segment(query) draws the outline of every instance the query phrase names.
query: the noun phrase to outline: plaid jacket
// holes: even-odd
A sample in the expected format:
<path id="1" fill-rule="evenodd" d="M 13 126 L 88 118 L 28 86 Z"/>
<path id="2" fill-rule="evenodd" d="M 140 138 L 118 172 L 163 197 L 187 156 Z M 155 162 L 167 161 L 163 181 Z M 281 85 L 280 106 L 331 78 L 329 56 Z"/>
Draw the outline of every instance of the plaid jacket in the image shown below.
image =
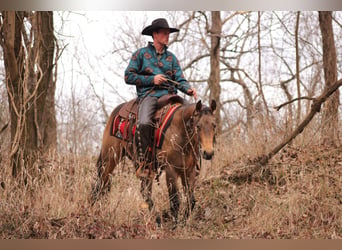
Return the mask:
<path id="1" fill-rule="evenodd" d="M 189 84 L 184 77 L 183 73 L 176 56 L 165 48 L 164 52 L 161 56 L 159 60 L 158 59 L 156 50 L 152 42 L 149 42 L 147 47 L 139 49 L 133 53 L 130 61 L 125 71 L 125 82 L 128 84 L 135 85 L 136 87 L 138 98 L 147 95 L 160 97 L 168 93 L 168 87 L 174 87 L 174 93 L 177 93 L 177 89 L 187 94 L 187 90 L 191 88 Z M 167 82 L 160 86 L 155 86 L 153 82 L 154 75 L 163 74 L 167 78 L 179 82 L 179 85 L 175 86 L 171 83 Z"/>

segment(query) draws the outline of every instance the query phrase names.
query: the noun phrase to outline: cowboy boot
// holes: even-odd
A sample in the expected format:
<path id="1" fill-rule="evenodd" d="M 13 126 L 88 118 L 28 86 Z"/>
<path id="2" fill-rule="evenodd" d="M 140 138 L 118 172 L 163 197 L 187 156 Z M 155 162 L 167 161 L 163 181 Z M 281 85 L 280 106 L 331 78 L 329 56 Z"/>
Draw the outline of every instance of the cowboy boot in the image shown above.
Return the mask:
<path id="1" fill-rule="evenodd" d="M 136 143 L 137 149 L 137 155 L 138 155 L 136 163 L 136 173 L 137 177 L 141 177 L 144 178 L 148 177 L 151 172 L 152 168 L 152 143 L 153 127 L 149 125 L 141 124 L 140 123 L 137 127 Z"/>

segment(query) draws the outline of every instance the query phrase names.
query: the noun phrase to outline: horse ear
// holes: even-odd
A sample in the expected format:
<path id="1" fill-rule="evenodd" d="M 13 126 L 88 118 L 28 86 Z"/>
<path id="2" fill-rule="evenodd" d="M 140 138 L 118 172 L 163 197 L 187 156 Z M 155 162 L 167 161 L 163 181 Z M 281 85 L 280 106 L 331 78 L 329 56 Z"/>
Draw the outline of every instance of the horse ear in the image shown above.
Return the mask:
<path id="1" fill-rule="evenodd" d="M 196 104 L 196 111 L 199 112 L 200 112 L 202 108 L 202 104 L 200 99 Z"/>
<path id="2" fill-rule="evenodd" d="M 211 103 L 210 107 L 212 111 L 213 113 L 216 109 L 217 105 L 216 106 L 216 101 L 213 99 L 211 102 Z"/>

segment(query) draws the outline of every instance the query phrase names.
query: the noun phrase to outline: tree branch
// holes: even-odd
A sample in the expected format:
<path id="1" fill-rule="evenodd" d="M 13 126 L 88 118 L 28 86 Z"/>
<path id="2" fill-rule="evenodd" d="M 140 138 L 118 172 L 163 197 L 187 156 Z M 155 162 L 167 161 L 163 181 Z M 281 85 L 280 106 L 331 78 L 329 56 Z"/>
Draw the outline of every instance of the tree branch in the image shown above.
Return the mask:
<path id="1" fill-rule="evenodd" d="M 310 122 L 315 115 L 316 113 L 320 112 L 321 108 L 321 105 L 333 94 L 342 84 L 342 79 L 341 79 L 332 85 L 323 92 L 319 97 L 315 98 L 313 98 L 313 103 L 312 103 L 310 112 L 305 118 L 298 126 L 290 136 L 278 145 L 272 150 L 267 154 L 258 157 L 251 161 L 253 162 L 260 166 L 267 164 L 268 161 L 276 154 L 286 145 L 299 135 Z"/>
<path id="2" fill-rule="evenodd" d="M 274 109 L 276 109 L 278 111 L 283 107 L 296 101 L 305 99 L 308 100 L 313 100 L 313 102 L 316 98 L 304 96 L 305 97 L 301 97 L 293 99 L 278 106 L 275 106 Z"/>

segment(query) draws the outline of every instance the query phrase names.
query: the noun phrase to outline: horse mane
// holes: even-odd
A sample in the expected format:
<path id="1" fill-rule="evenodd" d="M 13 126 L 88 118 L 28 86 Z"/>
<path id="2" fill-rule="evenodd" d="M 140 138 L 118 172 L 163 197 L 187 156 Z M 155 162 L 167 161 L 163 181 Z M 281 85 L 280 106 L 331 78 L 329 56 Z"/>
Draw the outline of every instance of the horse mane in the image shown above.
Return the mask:
<path id="1" fill-rule="evenodd" d="M 186 103 L 188 104 L 183 104 L 180 110 L 183 110 L 184 115 L 182 116 L 185 118 L 189 118 L 194 114 L 196 109 L 196 104 L 198 103 Z M 213 114 L 213 112 L 211 108 L 205 105 L 202 105 L 201 109 L 199 113 L 200 116 L 205 115 Z M 193 107 L 193 109 L 189 109 L 189 107 Z M 187 111 L 185 114 L 184 111 L 184 110 L 188 110 Z"/>
<path id="2" fill-rule="evenodd" d="M 203 114 L 213 114 L 212 110 L 210 110 L 212 109 L 207 106 L 203 106 L 200 112 L 201 116 Z"/>

